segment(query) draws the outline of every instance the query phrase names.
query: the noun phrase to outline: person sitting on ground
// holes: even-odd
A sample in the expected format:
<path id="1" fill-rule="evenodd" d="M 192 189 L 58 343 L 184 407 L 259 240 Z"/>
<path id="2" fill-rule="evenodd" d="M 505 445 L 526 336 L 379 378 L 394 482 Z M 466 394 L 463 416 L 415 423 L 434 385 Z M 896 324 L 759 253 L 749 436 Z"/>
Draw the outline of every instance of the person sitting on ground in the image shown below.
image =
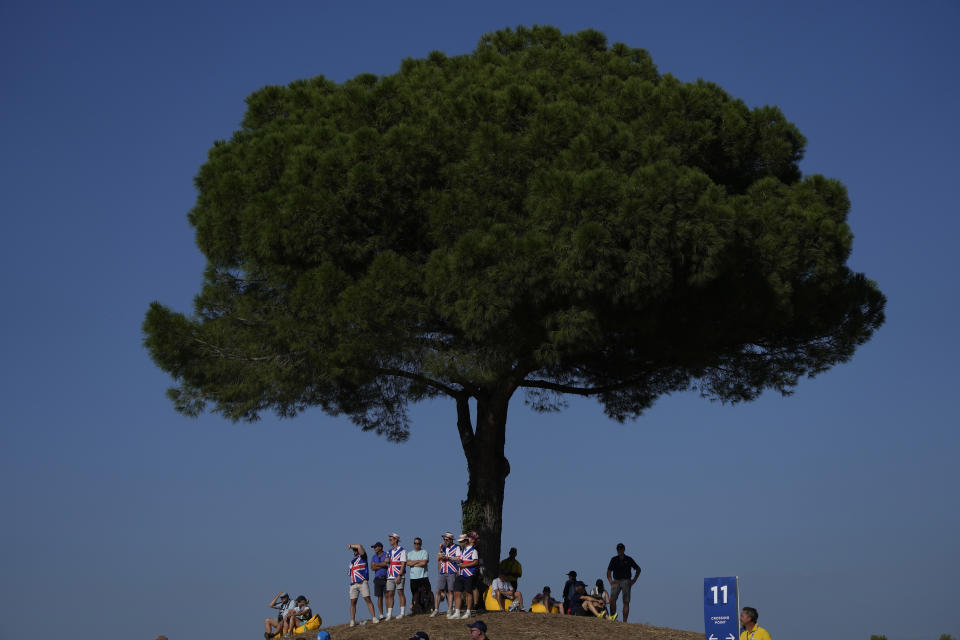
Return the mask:
<path id="1" fill-rule="evenodd" d="M 581 581 L 577 581 L 574 592 L 571 597 L 571 611 L 572 615 L 581 616 L 587 616 L 591 615 L 602 618 L 606 616 L 602 601 L 586 593 L 585 584 Z"/>
<path id="2" fill-rule="evenodd" d="M 292 604 L 289 594 L 284 591 L 280 591 L 268 605 L 271 609 L 277 609 L 278 613 L 276 619 L 270 618 L 265 619 L 265 631 L 264 636 L 267 640 L 281 631 L 282 626 L 285 616 Z"/>
<path id="3" fill-rule="evenodd" d="M 606 611 L 609 604 L 609 592 L 605 588 L 604 583 L 602 579 L 597 579 L 595 587 L 589 591 L 589 595 L 593 596 L 603 601 L 605 610 Z"/>
<path id="4" fill-rule="evenodd" d="M 498 603 L 501 610 L 506 610 L 504 604 L 504 599 L 508 598 L 514 601 L 508 610 L 512 611 L 523 610 L 523 598 L 521 593 L 515 590 L 513 586 L 509 581 L 509 577 L 504 571 L 500 571 L 498 578 L 494 579 L 491 585 L 491 593 Z"/>
<path id="5" fill-rule="evenodd" d="M 301 594 L 296 600 L 293 607 L 289 609 L 284 618 L 283 627 L 282 631 L 284 635 L 292 634 L 296 627 L 306 623 L 312 616 L 312 612 L 310 608 L 308 599 Z"/>
<path id="6" fill-rule="evenodd" d="M 551 597 L 551 588 L 548 586 L 544 586 L 542 592 L 537 594 L 533 599 L 532 604 L 541 604 L 546 608 L 547 613 L 551 613 L 552 607 L 556 607 L 559 609 L 562 603 L 556 600 Z"/>

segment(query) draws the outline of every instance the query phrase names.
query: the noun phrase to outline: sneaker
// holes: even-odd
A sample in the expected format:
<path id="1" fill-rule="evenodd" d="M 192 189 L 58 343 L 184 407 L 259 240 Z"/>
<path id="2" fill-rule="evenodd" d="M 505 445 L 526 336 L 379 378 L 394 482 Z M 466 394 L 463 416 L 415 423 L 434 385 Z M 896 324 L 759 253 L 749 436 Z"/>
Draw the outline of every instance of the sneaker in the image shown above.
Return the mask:
<path id="1" fill-rule="evenodd" d="M 457 619 L 460 617 L 460 613 L 459 609 L 455 609 L 451 611 L 448 611 L 447 616 L 448 619 Z"/>
<path id="2" fill-rule="evenodd" d="M 616 621 L 617 619 L 617 615 L 619 615 L 615 613 L 609 616 L 608 615 L 608 619 L 612 621 Z"/>
<path id="3" fill-rule="evenodd" d="M 379 622 L 380 621 L 376 618 L 372 618 L 371 621 L 372 624 L 378 624 Z"/>
<path id="4" fill-rule="evenodd" d="M 351 627 L 351 628 L 356 626 L 356 624 L 355 620 L 351 620 L 349 623 L 349 627 Z"/>
<path id="5" fill-rule="evenodd" d="M 390 621 L 392 618 L 392 611 L 389 611 L 385 619 L 386 621 Z"/>
<path id="6" fill-rule="evenodd" d="M 430 617 L 435 617 L 440 613 L 438 609 L 435 609 L 430 615 Z"/>
<path id="7" fill-rule="evenodd" d="M 406 614 L 402 613 L 400 613 L 395 619 L 399 620 L 400 619 L 404 618 Z"/>
<path id="8" fill-rule="evenodd" d="M 384 620 L 385 618 L 385 616 L 381 613 L 379 616 L 379 620 Z"/>
<path id="9" fill-rule="evenodd" d="M 460 619 L 466 619 L 471 617 L 472 613 L 471 609 L 467 609 L 460 615 Z"/>

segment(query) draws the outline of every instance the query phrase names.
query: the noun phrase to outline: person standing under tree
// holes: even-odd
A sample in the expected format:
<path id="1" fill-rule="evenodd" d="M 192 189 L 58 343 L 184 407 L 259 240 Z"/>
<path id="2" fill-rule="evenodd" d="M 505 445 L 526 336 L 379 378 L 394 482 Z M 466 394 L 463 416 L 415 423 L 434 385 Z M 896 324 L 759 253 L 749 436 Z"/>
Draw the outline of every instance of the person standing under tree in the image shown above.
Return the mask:
<path id="1" fill-rule="evenodd" d="M 612 618 L 616 613 L 617 599 L 622 591 L 623 597 L 623 622 L 628 622 L 631 588 L 642 571 L 633 558 L 625 554 L 625 545 L 621 542 L 616 545 L 617 555 L 611 558 L 607 570 L 607 579 L 610 584 L 610 613 Z M 631 580 L 631 569 L 637 571 Z"/>
<path id="2" fill-rule="evenodd" d="M 446 598 L 448 607 L 447 618 L 451 617 L 454 611 L 453 600 L 454 583 L 458 570 L 455 561 L 459 556 L 460 549 L 454 542 L 454 536 L 452 532 L 446 532 L 442 534 L 442 542 L 437 552 L 438 570 L 438 589 L 436 595 L 434 611 L 431 615 L 432 617 L 438 615 L 442 596 Z"/>
<path id="3" fill-rule="evenodd" d="M 422 539 L 418 537 L 413 540 L 414 549 L 407 552 L 407 567 L 409 567 L 410 584 L 412 596 L 410 610 L 412 614 L 424 614 L 429 613 L 432 603 L 431 587 L 428 575 L 428 552 L 422 548 Z"/>
<path id="4" fill-rule="evenodd" d="M 518 588 L 518 580 L 522 575 L 522 564 L 516 559 L 517 553 L 517 549 L 513 547 L 509 549 L 508 557 L 499 562 L 498 572 L 506 575 L 506 579 L 512 586 L 515 592 Z"/>
<path id="5" fill-rule="evenodd" d="M 377 541 L 372 546 L 374 553 L 370 558 L 371 562 L 371 567 L 374 571 L 374 577 L 373 581 L 374 591 L 373 595 L 376 599 L 379 610 L 379 620 L 385 619 L 384 608 L 384 601 L 387 578 L 387 569 L 389 564 L 386 553 L 383 550 L 383 542 Z"/>
<path id="6" fill-rule="evenodd" d="M 350 627 L 354 627 L 356 623 L 356 617 L 357 599 L 362 595 L 368 607 L 372 619 L 371 622 L 376 625 L 378 621 L 369 592 L 369 573 L 367 555 L 363 546 L 359 544 L 348 544 L 347 549 L 352 550 L 354 554 L 353 558 L 348 568 L 348 574 L 350 581 L 349 593 L 350 603 Z"/>
<path id="7" fill-rule="evenodd" d="M 394 593 L 398 595 L 400 608 L 396 619 L 404 618 L 406 602 L 404 587 L 406 564 L 406 552 L 404 548 L 399 546 L 400 538 L 397 533 L 390 533 L 388 540 L 391 548 L 388 552 L 389 567 L 388 565 L 386 602 L 387 612 L 386 620 L 390 620 L 393 616 Z"/>

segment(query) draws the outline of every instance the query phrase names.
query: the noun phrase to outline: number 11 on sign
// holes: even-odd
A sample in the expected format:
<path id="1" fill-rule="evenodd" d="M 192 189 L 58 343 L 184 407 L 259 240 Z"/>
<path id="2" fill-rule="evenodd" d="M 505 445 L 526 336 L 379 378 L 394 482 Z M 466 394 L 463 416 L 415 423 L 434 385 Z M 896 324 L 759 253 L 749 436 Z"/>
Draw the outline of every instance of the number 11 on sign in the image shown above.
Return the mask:
<path id="1" fill-rule="evenodd" d="M 734 576 L 726 577 L 704 578 L 704 608 L 705 640 L 736 640 L 739 636 L 739 603 L 738 578 Z"/>
<path id="2" fill-rule="evenodd" d="M 710 588 L 713 593 L 713 605 L 722 604 L 727 604 L 728 600 L 728 584 L 724 584 L 720 586 L 714 585 L 710 587 Z M 720 599 L 719 593 L 722 593 L 722 602 Z"/>

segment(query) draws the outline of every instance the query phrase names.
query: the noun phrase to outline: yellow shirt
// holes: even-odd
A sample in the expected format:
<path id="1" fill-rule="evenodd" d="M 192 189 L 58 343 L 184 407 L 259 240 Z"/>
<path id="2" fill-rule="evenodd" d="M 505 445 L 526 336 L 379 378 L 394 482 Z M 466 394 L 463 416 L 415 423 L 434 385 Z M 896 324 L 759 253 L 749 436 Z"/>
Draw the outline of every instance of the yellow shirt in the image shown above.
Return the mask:
<path id="1" fill-rule="evenodd" d="M 499 565 L 498 570 L 506 574 L 509 580 L 515 581 L 522 576 L 522 568 L 520 562 L 514 559 L 507 557 Z"/>
<path id="2" fill-rule="evenodd" d="M 751 631 L 744 630 L 740 636 L 740 640 L 771 640 L 771 637 L 767 631 L 759 626 L 755 626 L 753 630 Z"/>

